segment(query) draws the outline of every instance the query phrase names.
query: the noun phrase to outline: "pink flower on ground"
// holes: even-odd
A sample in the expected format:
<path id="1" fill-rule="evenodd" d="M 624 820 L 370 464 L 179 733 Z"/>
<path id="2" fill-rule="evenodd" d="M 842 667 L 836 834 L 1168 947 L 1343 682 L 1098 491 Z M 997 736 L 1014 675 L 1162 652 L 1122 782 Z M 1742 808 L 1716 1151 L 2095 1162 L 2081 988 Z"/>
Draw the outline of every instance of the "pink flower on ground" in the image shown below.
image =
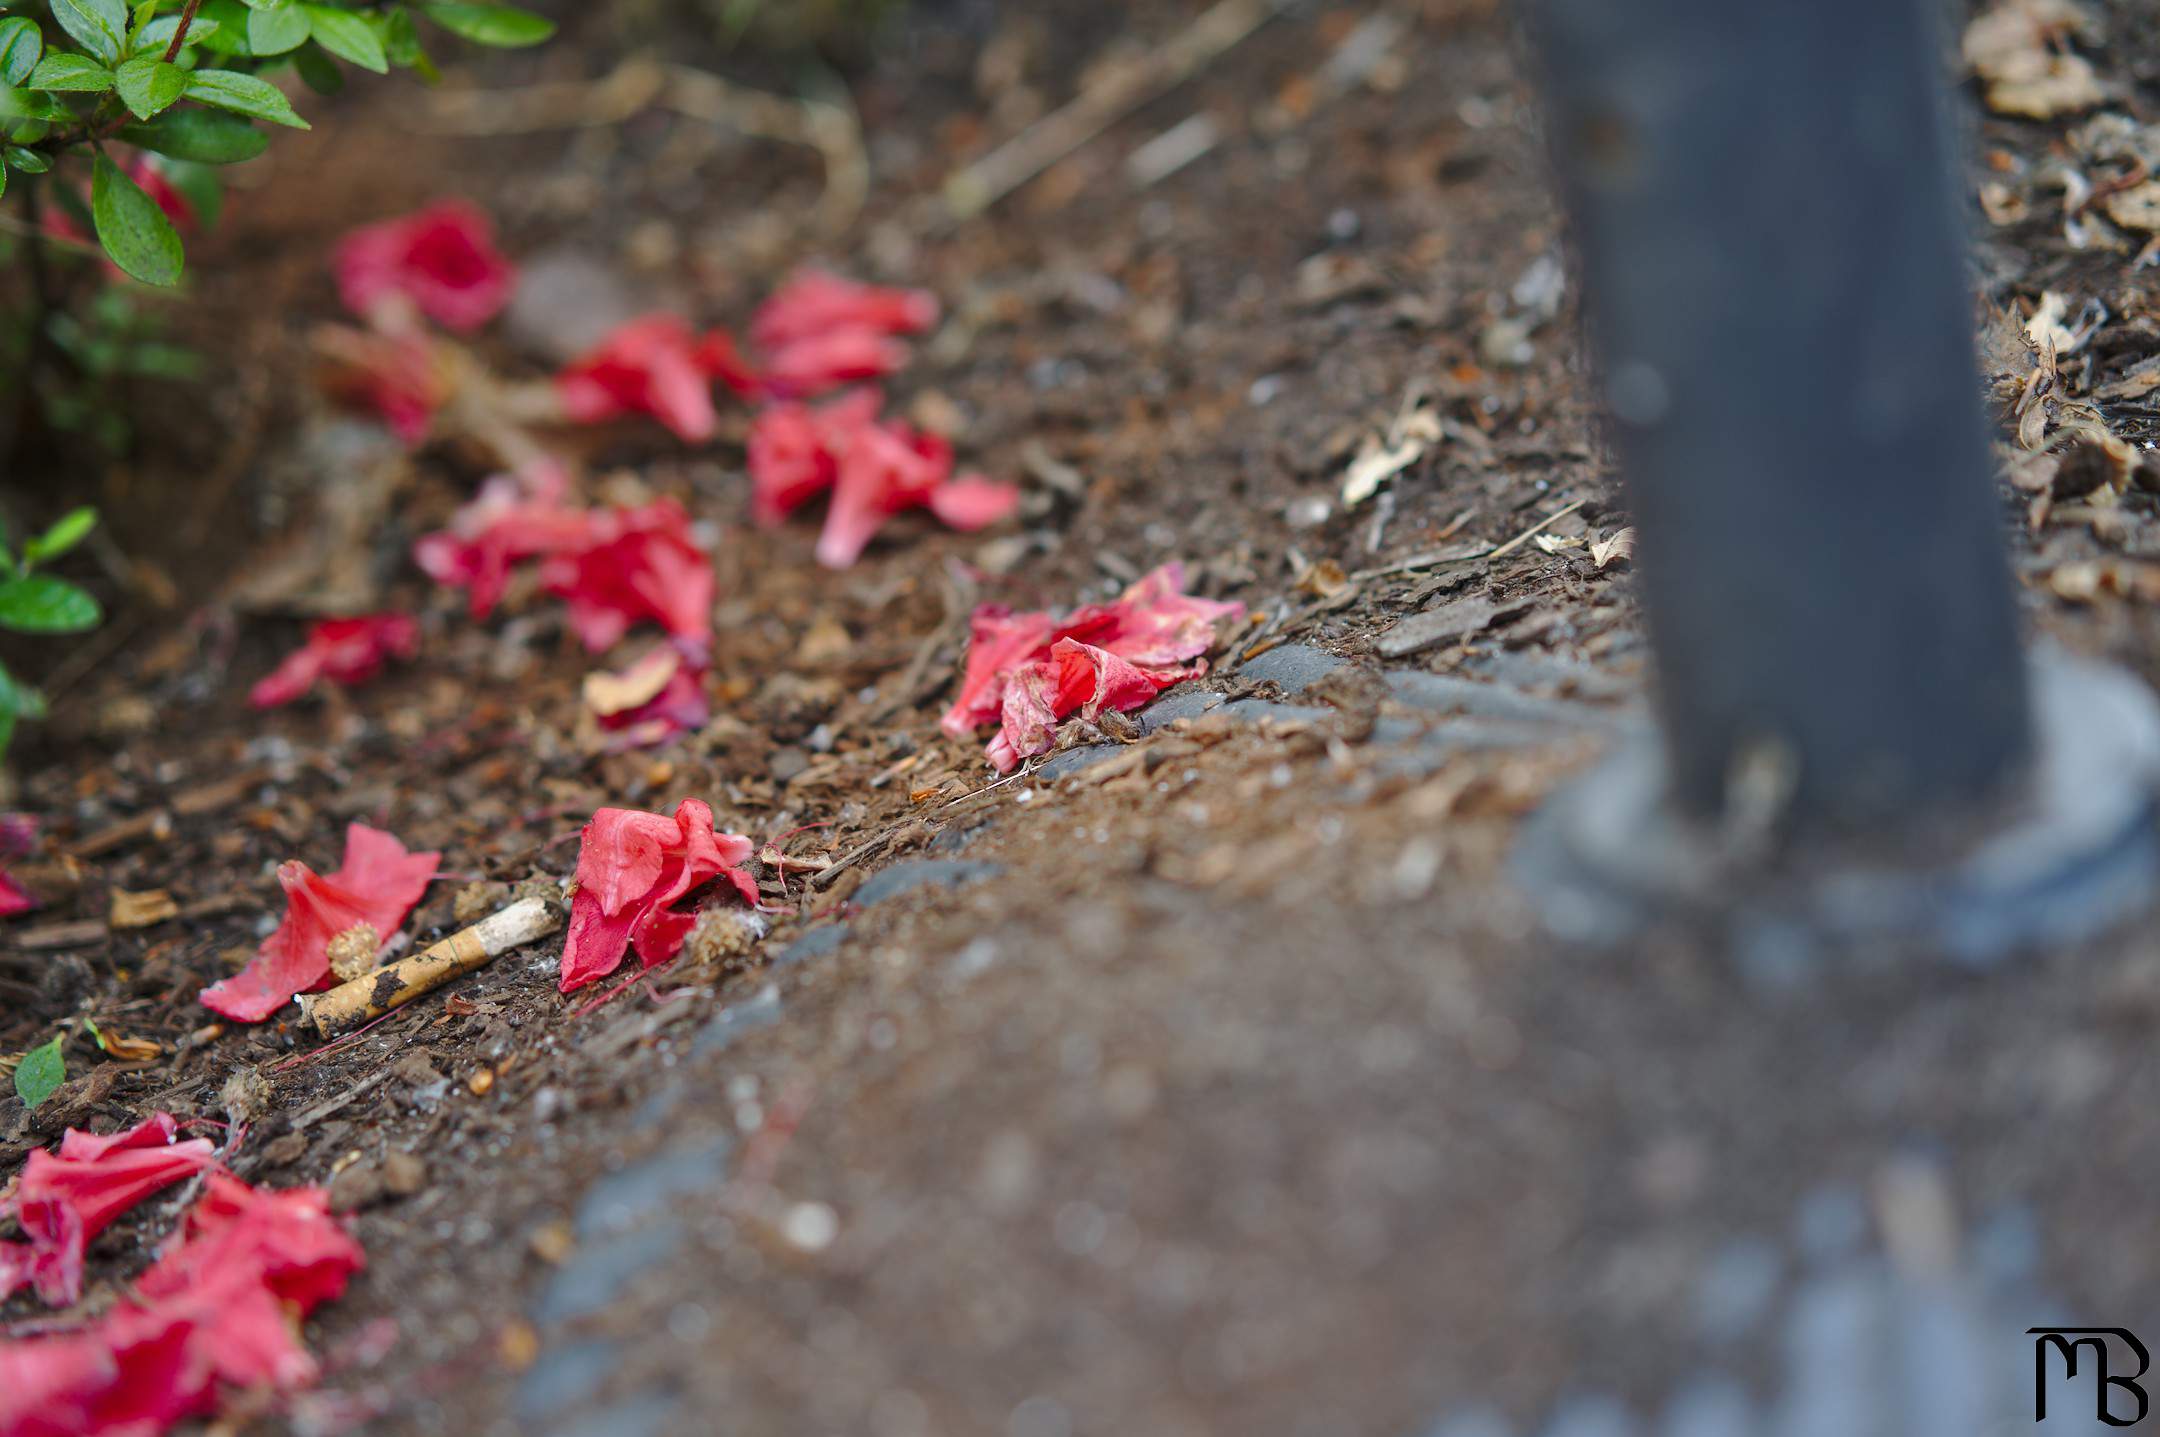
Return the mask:
<path id="1" fill-rule="evenodd" d="M 972 474 L 953 477 L 951 446 L 942 438 L 895 421 L 875 422 L 880 397 L 875 390 L 858 390 L 816 409 L 793 403 L 770 406 L 754 423 L 749 445 L 754 517 L 765 525 L 777 524 L 788 511 L 828 488 L 834 493 L 816 553 L 820 562 L 835 569 L 850 566 L 889 517 L 914 507 L 927 507 L 949 526 L 967 532 L 1008 517 L 1019 505 L 1017 488 Z"/>
<path id="2" fill-rule="evenodd" d="M 615 736 L 609 747 L 616 750 L 652 746 L 704 727 L 711 717 L 704 682 L 707 658 L 704 646 L 687 640 L 676 640 L 657 647 L 619 671 L 600 671 L 586 676 L 582 694 L 599 727 Z"/>
<path id="3" fill-rule="evenodd" d="M 561 506 L 568 480 L 558 472 L 538 483 L 504 474 L 486 480 L 476 497 L 457 511 L 447 529 L 423 536 L 415 544 L 413 553 L 416 564 L 438 583 L 469 590 L 469 612 L 474 619 L 485 618 L 501 600 L 512 565 L 523 560 L 581 549 L 592 543 L 593 513 Z"/>
<path id="4" fill-rule="evenodd" d="M 434 876 L 441 856 L 436 851 L 409 853 L 393 835 L 356 822 L 349 825 L 341 868 L 324 877 L 297 860 L 281 865 L 276 875 L 288 898 L 287 914 L 245 969 L 202 992 L 201 1001 L 215 1011 L 238 1021 L 261 1022 L 298 994 L 325 986 L 331 977 L 330 940 L 363 924 L 373 931 L 377 945 L 393 937 Z"/>
<path id="5" fill-rule="evenodd" d="M 813 268 L 799 271 L 757 310 L 750 335 L 764 356 L 762 374 L 770 391 L 784 397 L 808 397 L 839 385 L 895 372 L 907 362 L 910 351 L 891 336 L 925 332 L 936 324 L 940 307 L 930 292 L 865 285 Z"/>
<path id="6" fill-rule="evenodd" d="M 507 305 L 517 280 L 514 267 L 497 249 L 489 216 L 467 201 L 445 200 L 413 214 L 354 230 L 339 243 L 332 260 L 341 301 L 355 314 L 374 321 L 388 307 L 406 302 L 455 333 L 470 333 L 488 322 Z"/>
<path id="7" fill-rule="evenodd" d="M 560 990 L 567 993 L 605 976 L 618 968 L 627 949 L 634 947 L 647 969 L 675 957 L 696 921 L 696 912 L 678 912 L 673 905 L 713 878 L 725 878 L 748 904 L 757 903 L 756 884 L 741 865 L 753 851 L 749 838 L 714 831 L 711 809 L 699 799 L 684 799 L 672 817 L 618 808 L 600 808 L 583 830 L 568 932 L 560 967 Z"/>
<path id="8" fill-rule="evenodd" d="M 603 339 L 594 349 L 562 370 L 555 379 L 557 394 L 565 415 L 577 423 L 598 423 L 628 414 L 648 414 L 687 442 L 699 443 L 711 438 L 718 423 L 711 392 L 712 379 L 729 371 L 721 366 L 721 353 L 709 342 L 700 342 L 685 321 L 672 314 L 656 313 L 623 324 Z"/>
<path id="9" fill-rule="evenodd" d="M 1001 725 L 985 751 L 1000 773 L 1054 746 L 1056 722 L 1076 713 L 1091 720 L 1106 711 L 1126 711 L 1143 706 L 1165 687 L 1206 673 L 1205 652 L 1214 645 L 1217 620 L 1243 616 L 1243 605 L 1184 595 L 1182 566 L 1173 561 L 1142 577 L 1111 603 L 1083 606 L 1061 620 L 1046 612 L 1015 613 L 1000 606 L 982 605 L 972 617 L 970 646 L 958 697 L 940 722 L 947 733 L 962 738 L 988 722 Z"/>
<path id="10" fill-rule="evenodd" d="M 304 643 L 250 690 L 249 705 L 262 710 L 296 701 L 323 679 L 350 687 L 373 678 L 390 658 L 409 659 L 417 652 L 419 632 L 413 617 L 395 612 L 319 621 L 311 626 Z"/>
<path id="11" fill-rule="evenodd" d="M 323 380 L 324 389 L 347 405 L 376 413 L 407 448 L 417 447 L 426 440 L 435 415 L 449 399 L 454 386 L 438 348 L 426 334 L 415 329 L 391 333 L 365 332 L 340 326 L 323 326 L 318 332 L 318 347 L 333 361 Z"/>
<path id="12" fill-rule="evenodd" d="M 19 858 L 31 852 L 36 842 L 37 821 L 27 813 L 0 814 L 0 860 Z M 17 884 L 4 869 L 0 867 L 0 919 L 31 910 L 39 906 L 37 899 Z"/>
<path id="13" fill-rule="evenodd" d="M 547 591 L 568 600 L 570 625 L 591 652 L 612 647 L 638 620 L 651 619 L 678 638 L 701 642 L 709 639 L 716 583 L 709 555 L 692 540 L 687 514 L 676 500 L 665 499 L 640 507 L 605 511 L 591 517 L 586 547 L 554 553 L 543 566 L 542 579 Z"/>
<path id="14" fill-rule="evenodd" d="M 175 1143 L 176 1126 L 170 1115 L 159 1112 L 134 1128 L 104 1137 L 69 1128 L 55 1153 L 35 1149 L 27 1159 L 7 1210 L 14 1214 L 29 1241 L 23 1244 L 0 1241 L 0 1300 L 29 1283 L 50 1306 L 65 1306 L 81 1295 L 84 1251 L 89 1241 L 142 1199 L 201 1170 L 213 1161 L 214 1144 L 205 1138 Z"/>
<path id="15" fill-rule="evenodd" d="M 322 1189 L 258 1190 L 223 1171 L 212 1171 L 179 1239 L 138 1281 L 133 1295 L 97 1320 L 73 1331 L 0 1344 L 0 1437 L 150 1437 L 187 1417 L 215 1412 L 225 1390 L 259 1393 L 294 1390 L 315 1380 L 318 1366 L 298 1340 L 297 1320 L 340 1293 L 366 1260 L 360 1247 L 328 1213 Z"/>

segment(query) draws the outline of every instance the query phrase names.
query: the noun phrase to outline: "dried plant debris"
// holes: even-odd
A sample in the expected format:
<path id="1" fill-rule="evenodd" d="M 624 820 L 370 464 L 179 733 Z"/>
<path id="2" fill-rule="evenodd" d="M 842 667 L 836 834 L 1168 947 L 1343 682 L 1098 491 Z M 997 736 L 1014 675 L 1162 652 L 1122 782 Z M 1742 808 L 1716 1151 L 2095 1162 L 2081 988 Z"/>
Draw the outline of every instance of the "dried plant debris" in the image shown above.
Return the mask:
<path id="1" fill-rule="evenodd" d="M 2037 120 L 2094 108 L 2108 98 L 2092 63 L 2073 49 L 2074 42 L 2096 47 L 2104 37 L 2093 11 L 2074 0 L 2002 0 L 1975 17 L 1964 33 L 1962 49 L 1965 62 L 1982 82 L 1986 104 L 1998 113 Z"/>

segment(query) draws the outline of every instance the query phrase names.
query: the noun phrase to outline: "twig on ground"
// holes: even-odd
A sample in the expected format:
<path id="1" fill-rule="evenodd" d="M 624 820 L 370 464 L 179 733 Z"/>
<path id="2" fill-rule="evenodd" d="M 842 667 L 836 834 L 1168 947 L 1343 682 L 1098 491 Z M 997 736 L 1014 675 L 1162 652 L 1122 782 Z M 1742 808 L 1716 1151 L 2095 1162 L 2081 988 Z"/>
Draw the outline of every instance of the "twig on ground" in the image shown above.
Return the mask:
<path id="1" fill-rule="evenodd" d="M 1546 516 L 1508 540 L 1494 547 L 1418 554 L 1392 564 L 1354 572 L 1350 577 L 1359 582 L 1454 563 L 1463 563 L 1494 559 L 1506 556 L 1552 524 L 1578 511 L 1586 501 L 1578 499 Z"/>
<path id="2" fill-rule="evenodd" d="M 959 223 L 977 216 L 1138 109 L 1174 89 L 1289 7 L 1290 0 L 1219 0 L 1180 32 L 1153 50 L 1146 59 L 1118 71 L 981 158 L 948 176 L 942 188 L 946 222 Z"/>

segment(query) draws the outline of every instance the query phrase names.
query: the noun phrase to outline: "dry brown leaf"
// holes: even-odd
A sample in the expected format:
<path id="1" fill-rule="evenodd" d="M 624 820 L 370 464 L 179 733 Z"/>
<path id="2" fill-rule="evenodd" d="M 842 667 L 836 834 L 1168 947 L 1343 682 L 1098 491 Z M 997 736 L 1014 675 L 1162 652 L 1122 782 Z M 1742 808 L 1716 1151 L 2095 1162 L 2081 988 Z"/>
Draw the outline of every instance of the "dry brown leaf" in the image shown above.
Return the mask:
<path id="1" fill-rule="evenodd" d="M 673 649 L 664 647 L 654 650 L 620 671 L 595 670 L 583 680 L 583 696 L 587 707 L 596 715 L 606 717 L 636 709 L 658 695 L 674 676 L 681 663 L 680 657 Z"/>
<path id="2" fill-rule="evenodd" d="M 1616 563 L 1631 563 L 1635 547 L 1636 531 L 1631 525 L 1620 529 L 1606 539 L 1593 541 L 1589 547 L 1590 556 L 1597 570 L 1602 571 Z"/>
<path id="3" fill-rule="evenodd" d="M 2107 196 L 2103 207 L 2111 220 L 2127 229 L 2160 232 L 2160 181 L 2149 181 Z"/>
<path id="4" fill-rule="evenodd" d="M 1341 492 L 1345 508 L 1354 508 L 1372 496 L 1383 483 L 1421 458 L 1442 438 L 1443 430 L 1438 412 L 1422 402 L 1413 389 L 1385 433 L 1368 434 L 1347 468 Z"/>
<path id="5" fill-rule="evenodd" d="M 137 891 L 113 889 L 110 896 L 108 926 L 114 929 L 131 929 L 152 926 L 169 920 L 178 915 L 178 905 L 166 890 L 156 889 Z"/>
<path id="6" fill-rule="evenodd" d="M 104 1052 L 121 1062 L 147 1062 L 160 1056 L 164 1050 L 161 1044 L 149 1039 L 125 1035 L 100 1025 L 93 1030 L 96 1042 Z"/>

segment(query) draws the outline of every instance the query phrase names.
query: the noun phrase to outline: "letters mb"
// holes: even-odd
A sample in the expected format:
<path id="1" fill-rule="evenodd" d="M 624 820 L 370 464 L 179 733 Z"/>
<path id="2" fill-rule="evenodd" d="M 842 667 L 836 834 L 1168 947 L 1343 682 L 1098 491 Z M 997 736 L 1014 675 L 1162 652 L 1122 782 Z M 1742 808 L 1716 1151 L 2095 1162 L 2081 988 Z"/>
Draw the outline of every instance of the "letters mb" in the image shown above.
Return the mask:
<path id="1" fill-rule="evenodd" d="M 2080 1348 L 2090 1348 L 2097 1381 L 2097 1419 L 2108 1426 L 2127 1427 L 2143 1421 L 2148 1411 L 2148 1396 L 2138 1381 L 2147 1371 L 2150 1361 L 2146 1347 L 2128 1330 L 2121 1328 L 2034 1328 L 2027 1331 L 2035 1337 L 2035 1421 L 2044 1421 L 2047 1414 L 2048 1374 L 2047 1352 L 2052 1347 L 2061 1354 L 2065 1379 L 2077 1377 Z M 2108 1337 L 2115 1337 L 2135 1355 L 2139 1364 L 2136 1372 L 2123 1377 L 2109 1374 Z M 2110 1389 L 2119 1389 L 2136 1397 L 2136 1416 L 2124 1418 L 2111 1413 Z"/>

